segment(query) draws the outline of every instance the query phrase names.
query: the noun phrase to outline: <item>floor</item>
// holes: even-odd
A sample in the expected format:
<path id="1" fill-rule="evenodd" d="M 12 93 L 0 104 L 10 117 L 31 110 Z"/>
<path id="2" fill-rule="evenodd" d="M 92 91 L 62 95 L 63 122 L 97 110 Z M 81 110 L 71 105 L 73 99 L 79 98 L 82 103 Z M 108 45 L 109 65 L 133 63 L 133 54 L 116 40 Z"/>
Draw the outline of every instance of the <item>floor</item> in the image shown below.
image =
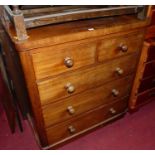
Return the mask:
<path id="1" fill-rule="evenodd" d="M 128 114 L 124 117 L 115 122 L 104 127 L 100 128 L 95 131 L 88 134 L 67 144 L 58 149 L 61 150 L 93 150 L 91 149 L 98 150 L 115 150 L 113 149 L 120 150 L 127 150 L 127 149 L 131 150 L 135 150 L 139 149 L 142 150 L 146 150 L 155 149 L 155 100 L 154 100 L 140 109 L 140 110 L 132 114 Z M 23 150 L 21 149 L 30 150 L 34 150 L 39 149 L 39 148 L 36 143 L 31 129 L 27 121 L 23 121 L 24 130 L 23 134 L 17 129 L 15 134 L 11 134 L 7 122 L 5 114 L 2 108 L 1 103 L 0 105 L 0 150 L 11 150 L 9 149 L 16 150 Z"/>

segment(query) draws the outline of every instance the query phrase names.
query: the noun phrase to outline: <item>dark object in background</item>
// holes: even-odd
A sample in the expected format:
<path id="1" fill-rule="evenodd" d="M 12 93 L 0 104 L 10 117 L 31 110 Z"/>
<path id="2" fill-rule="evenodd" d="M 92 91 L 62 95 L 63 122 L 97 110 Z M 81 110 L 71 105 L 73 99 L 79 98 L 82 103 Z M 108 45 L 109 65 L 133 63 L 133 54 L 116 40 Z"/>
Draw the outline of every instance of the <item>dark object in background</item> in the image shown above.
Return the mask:
<path id="1" fill-rule="evenodd" d="M 15 52 L 14 54 L 14 48 L 8 37 L 6 32 L 0 26 L 0 82 L 2 86 L 2 90 L 0 94 L 2 99 L 3 106 L 5 110 L 9 124 L 10 127 L 12 132 L 15 132 L 15 128 L 16 124 L 17 123 L 21 131 L 23 130 L 22 127 L 22 125 L 20 120 L 19 109 L 21 112 L 22 119 L 26 119 L 27 117 L 28 108 L 27 107 L 29 102 L 27 93 L 20 90 L 26 90 L 26 88 L 24 85 L 24 79 L 22 78 L 22 74 L 19 63 L 20 63 L 16 54 Z"/>
<path id="2" fill-rule="evenodd" d="M 121 15 L 127 15 L 132 14 L 136 15 L 138 19 L 145 19 L 146 16 L 147 6 L 133 5 L 132 6 L 126 5 L 105 5 L 101 6 L 95 5 L 92 6 L 88 5 L 75 5 L 63 6 L 65 5 L 59 6 L 28 6 L 20 5 L 22 6 L 15 5 L 11 5 L 13 6 L 1 6 L 0 11 L 0 15 L 3 20 L 2 22 L 5 28 L 9 27 L 9 25 L 14 25 L 15 30 L 17 35 L 17 40 L 24 40 L 28 39 L 27 30 L 28 28 L 32 28 L 45 25 L 52 24 L 60 23 L 78 20 L 87 19 L 106 17 Z"/>

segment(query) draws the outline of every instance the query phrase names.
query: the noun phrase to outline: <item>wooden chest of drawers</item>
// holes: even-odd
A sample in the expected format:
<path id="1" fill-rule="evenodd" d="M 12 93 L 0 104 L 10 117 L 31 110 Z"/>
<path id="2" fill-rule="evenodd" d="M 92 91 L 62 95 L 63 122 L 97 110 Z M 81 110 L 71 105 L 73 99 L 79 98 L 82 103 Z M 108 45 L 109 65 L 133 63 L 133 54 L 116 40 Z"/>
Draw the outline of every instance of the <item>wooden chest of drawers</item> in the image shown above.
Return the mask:
<path id="1" fill-rule="evenodd" d="M 150 18 L 150 23 L 146 31 L 145 40 L 143 46 L 141 55 L 137 70 L 133 86 L 130 98 L 129 105 L 130 109 L 134 109 L 138 108 L 147 103 L 149 103 L 150 100 L 154 99 L 155 95 L 155 8 L 154 6 L 150 6 L 148 13 L 148 18 Z"/>
<path id="2" fill-rule="evenodd" d="M 95 19 L 61 24 L 33 29 L 28 31 L 29 39 L 23 42 L 15 40 L 13 31 L 10 32 L 10 36 L 19 55 L 26 82 L 31 104 L 31 117 L 42 147 L 49 148 L 57 145 L 83 133 L 123 115 L 126 111 L 131 88 L 142 45 L 145 28 L 147 21 L 138 20 L 133 16 L 118 16 L 118 17 Z"/>

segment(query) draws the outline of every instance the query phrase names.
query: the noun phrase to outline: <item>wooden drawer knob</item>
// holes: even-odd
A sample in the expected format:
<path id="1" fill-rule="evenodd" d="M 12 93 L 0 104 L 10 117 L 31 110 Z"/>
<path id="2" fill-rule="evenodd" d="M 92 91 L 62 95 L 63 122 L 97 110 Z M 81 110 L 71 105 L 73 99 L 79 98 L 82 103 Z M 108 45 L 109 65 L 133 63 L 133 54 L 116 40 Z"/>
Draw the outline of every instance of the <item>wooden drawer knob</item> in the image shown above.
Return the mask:
<path id="1" fill-rule="evenodd" d="M 72 134 L 76 132 L 76 130 L 72 125 L 68 127 L 69 132 Z"/>
<path id="2" fill-rule="evenodd" d="M 119 45 L 120 50 L 123 52 L 127 52 L 128 50 L 128 46 L 122 43 Z"/>
<path id="3" fill-rule="evenodd" d="M 67 111 L 70 113 L 68 114 L 72 114 L 71 115 L 75 113 L 75 111 L 73 107 L 72 106 L 68 106 L 67 109 Z"/>
<path id="4" fill-rule="evenodd" d="M 64 63 L 66 67 L 71 68 L 72 67 L 74 63 L 72 59 L 68 57 L 67 56 L 64 60 Z"/>
<path id="5" fill-rule="evenodd" d="M 123 69 L 122 69 L 118 67 L 116 68 L 116 72 L 118 75 L 122 75 L 123 73 Z"/>
<path id="6" fill-rule="evenodd" d="M 110 108 L 109 110 L 111 114 L 116 114 L 116 110 L 114 108 Z"/>
<path id="7" fill-rule="evenodd" d="M 119 95 L 119 91 L 115 89 L 112 89 L 112 93 L 114 97 L 117 97 Z"/>
<path id="8" fill-rule="evenodd" d="M 75 87 L 70 83 L 67 83 L 65 87 L 66 88 L 68 93 L 73 93 L 75 91 Z"/>

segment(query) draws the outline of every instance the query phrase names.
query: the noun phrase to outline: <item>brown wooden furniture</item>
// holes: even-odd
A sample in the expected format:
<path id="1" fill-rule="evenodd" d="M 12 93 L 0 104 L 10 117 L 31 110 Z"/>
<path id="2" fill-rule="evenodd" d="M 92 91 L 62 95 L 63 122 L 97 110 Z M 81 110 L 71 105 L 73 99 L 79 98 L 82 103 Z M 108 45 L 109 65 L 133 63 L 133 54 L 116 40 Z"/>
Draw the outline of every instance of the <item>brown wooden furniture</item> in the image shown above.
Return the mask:
<path id="1" fill-rule="evenodd" d="M 128 100 L 136 68 L 141 51 L 145 29 L 148 23 L 148 20 L 139 20 L 133 15 L 127 16 L 120 16 L 87 20 L 70 22 L 66 23 L 46 26 L 27 30 L 29 38 L 24 41 L 17 40 L 14 29 L 10 28 L 8 33 L 12 42 L 15 47 L 20 60 L 26 83 L 27 90 L 30 98 L 31 110 L 28 114 L 28 117 L 31 121 L 38 136 L 42 148 L 47 149 L 55 146 L 104 124 L 113 120 L 125 114 L 127 110 Z"/>
<path id="2" fill-rule="evenodd" d="M 134 109 L 139 107 L 146 103 L 147 103 L 155 97 L 155 6 L 150 6 L 148 12 L 148 16 L 150 19 L 150 24 L 147 28 L 145 38 L 141 55 L 134 83 L 131 94 L 129 104 L 130 109 Z"/>
<path id="3" fill-rule="evenodd" d="M 7 5 L 3 6 L 0 6 L 0 15 L 2 22 L 5 26 L 5 27 L 8 31 L 11 24 L 15 28 L 16 32 L 16 38 L 19 40 L 25 40 L 28 38 L 27 29 L 34 27 L 36 27 L 50 24 L 59 23 L 70 21 L 73 21 L 82 19 L 86 19 L 102 17 L 106 17 L 120 15 L 125 15 L 134 14 L 136 15 L 138 19 L 145 19 L 146 15 L 147 6 L 137 5 L 84 5 L 79 5 L 81 6 L 76 5 L 60 6 L 61 5 L 55 6 L 51 5 L 47 6 L 32 6 L 26 5 L 28 6 L 20 5 L 21 6 L 15 5 Z"/>
<path id="4" fill-rule="evenodd" d="M 21 121 L 22 117 L 25 120 L 28 112 L 28 97 L 22 74 L 20 65 L 16 55 L 17 55 L 8 36 L 0 24 L 0 94 L 1 102 L 5 110 L 9 125 L 12 133 L 14 133 L 16 129 L 17 124 L 22 132 L 23 130 Z M 19 110 L 20 108 L 21 115 L 19 114 Z"/>
<path id="5" fill-rule="evenodd" d="M 2 27 L 0 31 L 0 37 L 1 55 L 0 53 L 1 58 L 1 62 L 3 65 L 3 73 L 5 72 L 7 75 L 5 79 L 9 79 L 7 83 L 11 83 L 10 84 L 10 88 L 14 95 L 14 100 L 16 100 L 16 105 L 17 103 L 18 107 L 20 110 L 23 117 L 24 118 L 26 118 L 26 116 L 29 110 L 28 106 L 29 104 L 28 94 L 26 90 L 26 87 L 24 77 L 20 63 L 20 61 L 18 55 L 12 42 L 10 38 L 4 29 L 2 29 Z M 1 24 L 0 22 L 0 27 L 1 27 Z M 2 74 L 3 76 L 5 75 L 3 74 Z"/>

